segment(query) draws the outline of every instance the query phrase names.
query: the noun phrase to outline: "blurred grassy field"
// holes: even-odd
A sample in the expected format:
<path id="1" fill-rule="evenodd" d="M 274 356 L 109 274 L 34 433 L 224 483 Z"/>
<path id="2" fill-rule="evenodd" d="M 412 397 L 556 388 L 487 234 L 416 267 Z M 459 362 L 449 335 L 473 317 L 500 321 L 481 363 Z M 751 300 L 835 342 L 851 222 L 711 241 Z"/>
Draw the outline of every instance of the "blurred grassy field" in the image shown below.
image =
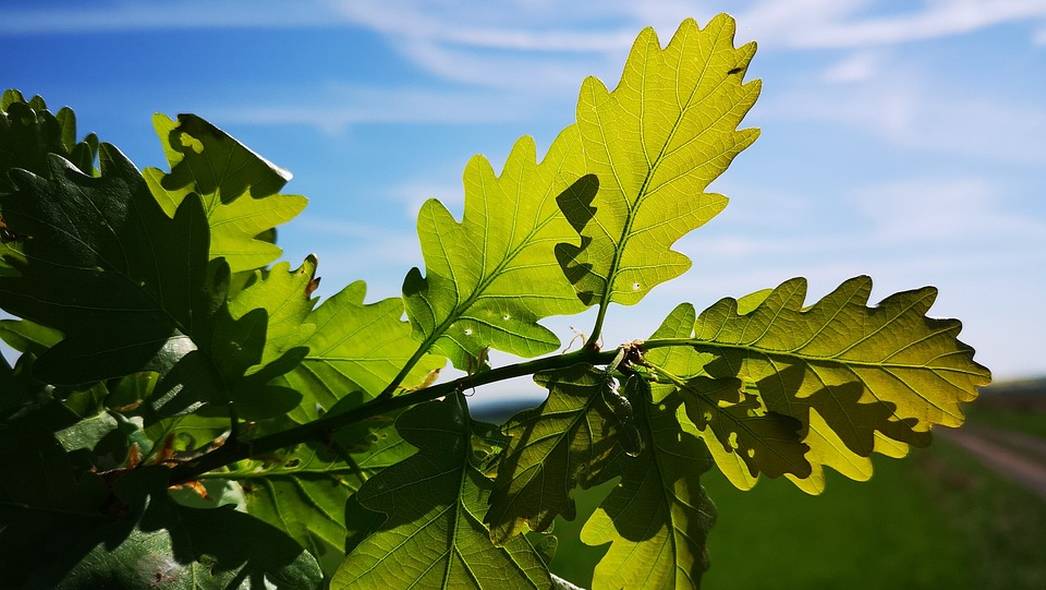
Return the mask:
<path id="1" fill-rule="evenodd" d="M 1002 383 L 989 387 L 967 412 L 968 419 L 970 424 L 1020 432 L 1046 438 L 1046 378 L 1042 378 Z"/>
<path id="2" fill-rule="evenodd" d="M 783 480 L 762 481 L 753 491 L 739 492 L 715 471 L 705 477 L 707 490 L 716 503 L 719 516 L 709 540 L 712 565 L 703 582 L 705 588 L 749 589 L 776 588 L 919 589 L 1046 590 L 1046 501 L 996 475 L 958 448 L 939 438 L 930 449 L 918 450 L 902 461 L 879 458 L 872 481 L 861 483 L 831 476 L 825 494 L 811 498 Z M 557 521 L 556 529 L 561 543 L 552 568 L 574 583 L 588 587 L 591 569 L 604 551 L 575 542 L 578 523 L 584 521 L 610 487 L 582 492 L 579 498 L 579 517 L 575 522 Z M 971 413 L 971 423 L 1046 435 L 1046 411 L 989 402 Z"/>

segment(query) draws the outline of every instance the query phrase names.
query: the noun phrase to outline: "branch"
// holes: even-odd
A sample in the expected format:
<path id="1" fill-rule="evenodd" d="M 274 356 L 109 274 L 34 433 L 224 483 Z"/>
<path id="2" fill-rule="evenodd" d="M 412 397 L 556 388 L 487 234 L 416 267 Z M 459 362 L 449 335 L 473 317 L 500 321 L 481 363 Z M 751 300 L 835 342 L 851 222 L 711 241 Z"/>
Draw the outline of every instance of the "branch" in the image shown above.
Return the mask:
<path id="1" fill-rule="evenodd" d="M 587 348 L 577 351 L 501 367 L 417 390 L 413 392 L 397 396 L 383 394 L 367 403 L 347 411 L 332 415 L 277 433 L 248 440 L 230 440 L 219 448 L 174 467 L 169 481 L 171 485 L 190 481 L 207 472 L 238 461 L 265 454 L 313 440 L 321 440 L 340 428 L 392 411 L 439 398 L 452 393 L 512 378 L 536 373 L 545 370 L 563 368 L 582 362 L 602 365 L 612 362 L 618 353 L 616 349 L 604 351 Z"/>

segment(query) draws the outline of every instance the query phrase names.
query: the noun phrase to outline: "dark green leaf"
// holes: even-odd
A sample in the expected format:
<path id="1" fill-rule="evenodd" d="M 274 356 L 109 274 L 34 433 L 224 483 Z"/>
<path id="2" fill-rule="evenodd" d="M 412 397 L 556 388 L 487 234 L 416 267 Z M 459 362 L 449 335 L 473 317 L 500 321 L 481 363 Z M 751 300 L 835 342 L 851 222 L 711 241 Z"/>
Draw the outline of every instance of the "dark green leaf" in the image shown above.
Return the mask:
<path id="1" fill-rule="evenodd" d="M 609 384 L 606 372 L 587 364 L 578 364 L 568 368 L 540 373 L 534 379 L 549 390 L 548 399 L 539 407 L 517 414 L 506 423 L 504 431 L 511 439 L 501 460 L 486 522 L 490 523 L 492 538 L 499 543 L 505 543 L 527 530 L 544 531 L 558 514 L 572 520 L 576 514 L 572 491 L 578 486 L 589 487 L 602 478 L 603 471 L 619 451 L 619 422 L 605 396 Z"/>
<path id="2" fill-rule="evenodd" d="M 156 168 L 147 169 L 144 174 L 150 188 L 165 212 L 172 217 L 189 194 L 197 194 L 201 200 L 211 232 L 210 258 L 224 257 L 234 273 L 264 266 L 279 257 L 281 250 L 269 236 L 275 227 L 290 220 L 303 210 L 307 202 L 304 196 L 277 194 L 291 178 L 291 174 L 264 159 L 215 126 L 195 115 L 181 114 L 176 122 L 161 114 L 156 114 L 153 121 L 171 169 L 167 174 Z"/>
<path id="3" fill-rule="evenodd" d="M 472 439 L 482 432 L 482 427 L 471 422 L 462 396 L 454 395 L 444 400 L 415 406 L 402 414 L 396 425 L 403 439 L 419 449 L 415 455 L 381 472 L 366 482 L 357 495 L 363 508 L 385 514 L 386 520 L 358 544 L 348 556 L 331 583 L 333 589 L 360 588 L 549 588 L 551 581 L 544 562 L 525 537 L 519 537 L 500 547 L 493 545 L 482 521 L 492 482 L 486 478 Z"/>
<path id="4" fill-rule="evenodd" d="M 630 398 L 636 401 L 636 420 L 645 443 L 643 451 L 636 457 L 621 457 L 621 481 L 586 523 L 581 533 L 582 542 L 592 545 L 610 544 L 609 550 L 596 567 L 593 578 L 593 589 L 642 588 L 667 590 L 698 587 L 701 575 L 707 568 L 706 538 L 715 518 L 714 507 L 700 483 L 700 475 L 711 467 L 712 463 L 707 451 L 699 439 L 684 431 L 676 417 L 679 397 L 671 396 L 657 404 L 651 404 L 647 385 L 637 379 L 630 379 L 626 386 Z"/>
<path id="5" fill-rule="evenodd" d="M 58 385 L 76 385 L 151 370 L 163 373 L 152 410 L 162 416 L 206 402 L 242 401 L 245 418 L 283 412 L 298 404 L 294 393 L 266 387 L 268 381 L 293 367 L 293 358 L 283 358 L 269 365 L 269 371 L 245 376 L 246 370 L 261 361 L 267 323 L 264 309 L 235 318 L 229 315 L 224 301 L 229 269 L 220 261 L 207 263 L 208 229 L 198 197 L 187 197 L 172 220 L 157 205 L 137 170 L 117 149 L 105 143 L 101 151 L 101 174 L 97 177 L 86 176 L 61 157 L 51 156 L 51 173 L 45 177 L 22 171 L 13 172 L 19 191 L 0 199 L 8 227 L 25 237 L 25 260 L 13 260 L 16 275 L 0 277 L 0 304 L 11 313 L 61 332 L 65 338 L 42 353 L 35 371 L 42 379 Z"/>
<path id="6" fill-rule="evenodd" d="M 344 558 L 346 540 L 359 523 L 347 521 L 346 505 L 350 498 L 370 476 L 414 453 L 414 449 L 400 438 L 389 418 L 379 418 L 340 430 L 327 441 L 302 446 L 264 461 L 243 461 L 234 470 L 213 472 L 206 477 L 239 482 L 242 487 L 248 512 L 264 521 L 285 531 L 317 558 L 327 573 L 331 575 Z"/>

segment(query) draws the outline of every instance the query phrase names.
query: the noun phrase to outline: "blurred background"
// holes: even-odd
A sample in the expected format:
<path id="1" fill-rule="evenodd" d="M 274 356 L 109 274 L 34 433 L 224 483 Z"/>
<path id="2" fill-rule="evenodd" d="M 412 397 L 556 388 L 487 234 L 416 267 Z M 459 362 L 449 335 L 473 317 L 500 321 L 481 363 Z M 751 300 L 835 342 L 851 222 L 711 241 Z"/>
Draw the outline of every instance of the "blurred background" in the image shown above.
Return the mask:
<path id="1" fill-rule="evenodd" d="M 702 307 L 801 275 L 810 278 L 812 300 L 854 274 L 868 273 L 876 280 L 876 297 L 932 283 L 942 291 L 932 314 L 964 320 L 963 337 L 998 381 L 971 409 L 969 428 L 938 436 L 934 446 L 903 461 L 881 460 L 869 484 L 833 477 L 824 496 L 811 499 L 782 481 L 763 481 L 753 492 L 739 493 L 717 475 L 706 478 L 721 518 L 710 539 L 713 567 L 706 580 L 709 588 L 1046 588 L 1046 381 L 1046 356 L 1039 345 L 1046 330 L 1046 89 L 1046 0 L 784 0 L 661 2 L 520 0 L 479 2 L 364 0 L 301 2 L 65 2 L 6 0 L 0 10 L 0 83 L 75 109 L 81 126 L 120 146 L 140 167 L 164 164 L 149 118 L 153 112 L 200 114 L 296 176 L 287 189 L 310 197 L 310 208 L 279 234 L 286 258 L 296 265 L 309 251 L 319 254 L 322 296 L 357 278 L 368 280 L 371 300 L 398 295 L 403 274 L 421 261 L 412 219 L 422 201 L 433 196 L 461 211 L 461 170 L 470 155 L 483 152 L 499 167 L 516 137 L 531 133 L 543 147 L 570 121 L 581 78 L 593 74 L 614 86 L 631 41 L 641 28 L 652 24 L 666 42 L 682 18 L 730 12 L 739 20 L 738 43 L 756 39 L 761 47 L 748 76 L 764 78 L 763 95 L 747 121 L 764 133 L 711 188 L 732 198 L 726 212 L 676 246 L 696 262 L 688 275 L 657 289 L 638 307 L 611 309 L 605 339 L 608 344 L 645 336 L 681 300 Z M 496 419 L 541 397 L 526 380 L 499 384 L 474 397 L 476 410 Z M 578 584 L 601 551 L 563 541 L 557 560 Z M 591 324 L 591 317 L 549 321 L 565 342 Z M 606 490 L 594 490 L 581 498 L 592 509 Z"/>

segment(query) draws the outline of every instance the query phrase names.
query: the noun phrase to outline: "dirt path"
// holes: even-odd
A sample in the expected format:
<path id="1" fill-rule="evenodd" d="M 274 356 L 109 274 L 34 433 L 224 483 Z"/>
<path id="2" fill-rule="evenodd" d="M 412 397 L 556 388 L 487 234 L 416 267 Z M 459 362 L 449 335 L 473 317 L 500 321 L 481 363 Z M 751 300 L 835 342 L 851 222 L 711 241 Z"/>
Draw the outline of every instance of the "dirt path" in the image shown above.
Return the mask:
<path id="1" fill-rule="evenodd" d="M 934 434 L 962 448 L 974 456 L 990 469 L 1046 500 L 1046 440 L 1034 436 L 980 427 L 955 430 L 938 429 Z"/>

